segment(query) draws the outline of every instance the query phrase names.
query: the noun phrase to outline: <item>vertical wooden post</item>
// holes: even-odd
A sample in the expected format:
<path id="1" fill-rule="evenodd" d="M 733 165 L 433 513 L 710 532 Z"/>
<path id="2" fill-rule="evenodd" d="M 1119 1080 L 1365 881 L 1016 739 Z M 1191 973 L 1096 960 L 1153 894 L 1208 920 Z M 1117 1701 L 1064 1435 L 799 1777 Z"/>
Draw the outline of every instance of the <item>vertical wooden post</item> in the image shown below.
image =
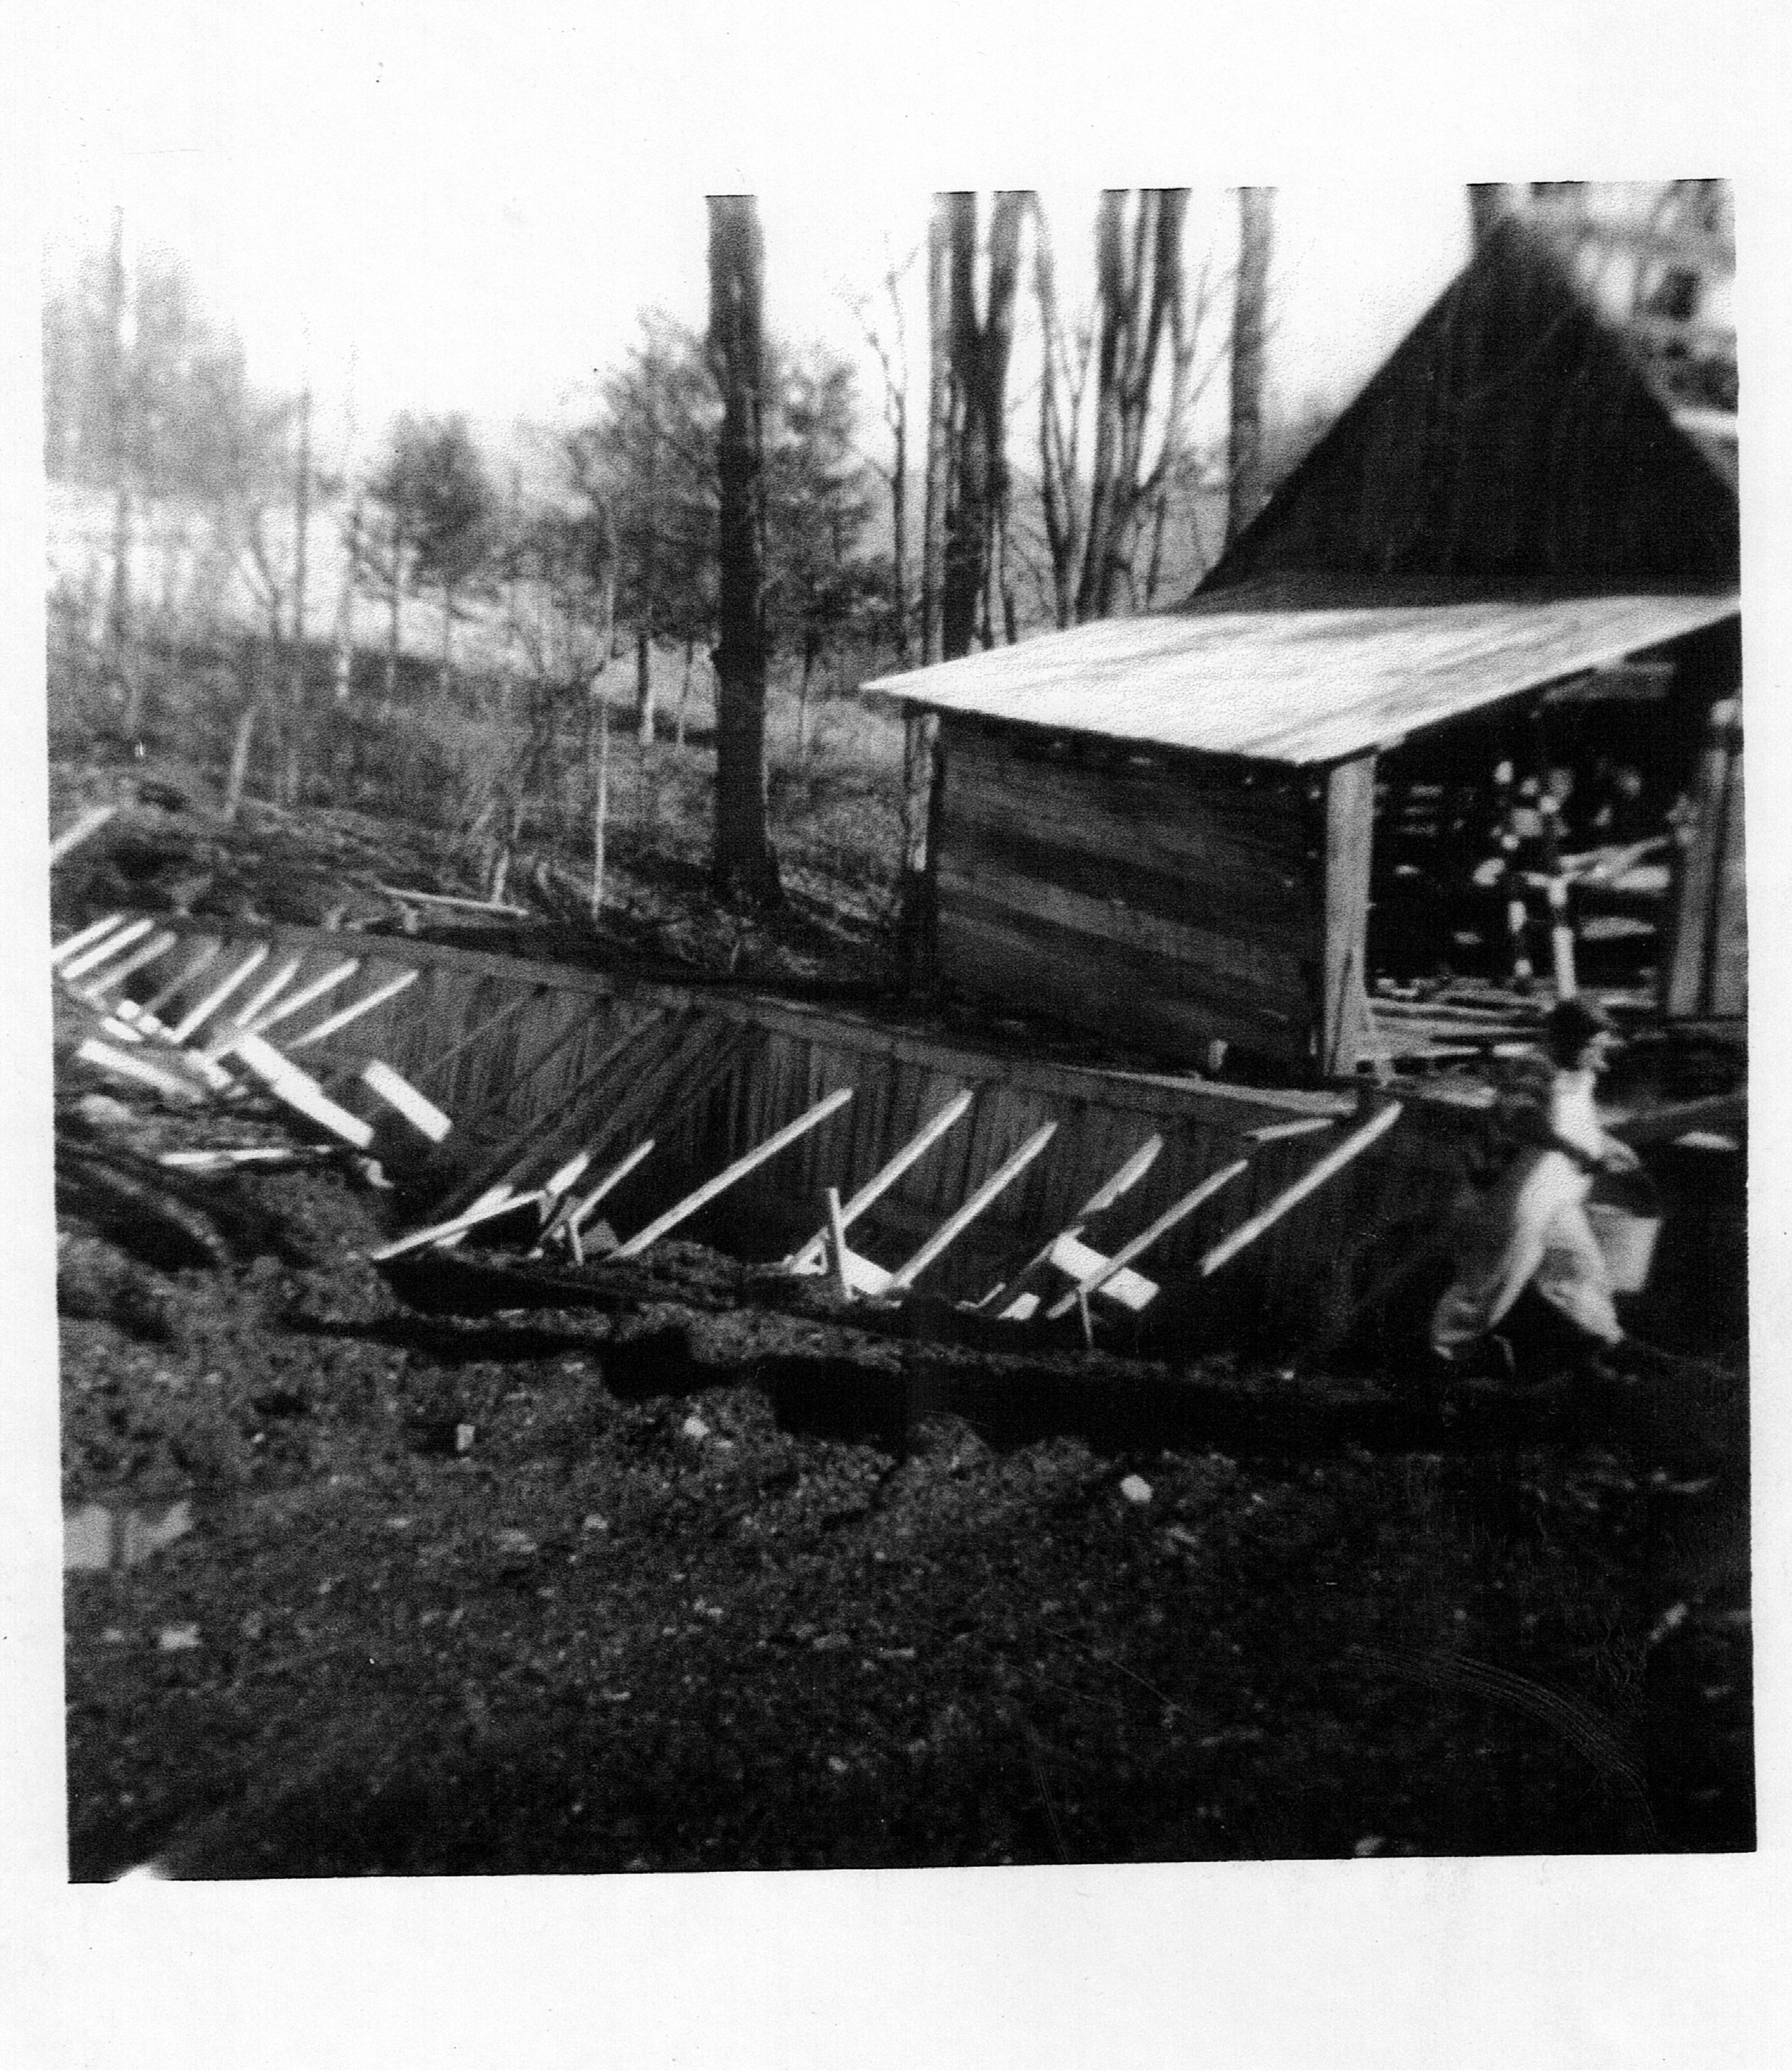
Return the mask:
<path id="1" fill-rule="evenodd" d="M 1330 767 L 1324 777 L 1321 909 L 1317 1063 L 1321 1077 L 1346 1076 L 1353 1072 L 1369 1034 L 1366 960 L 1376 758 L 1372 754 Z"/>
<path id="2" fill-rule="evenodd" d="M 607 696 L 599 697 L 597 786 L 594 829 L 594 870 L 591 899 L 591 917 L 594 923 L 600 918 L 604 890 L 609 771 L 609 738 Z"/>

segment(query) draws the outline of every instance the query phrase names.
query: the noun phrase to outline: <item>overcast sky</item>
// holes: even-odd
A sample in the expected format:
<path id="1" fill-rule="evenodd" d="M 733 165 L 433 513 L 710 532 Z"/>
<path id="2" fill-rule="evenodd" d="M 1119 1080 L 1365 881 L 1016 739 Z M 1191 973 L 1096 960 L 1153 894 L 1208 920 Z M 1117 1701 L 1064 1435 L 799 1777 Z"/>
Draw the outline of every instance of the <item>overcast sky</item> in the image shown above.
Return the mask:
<path id="1" fill-rule="evenodd" d="M 830 56 L 713 36 L 707 67 L 680 66 L 672 31 L 644 25 L 640 9 L 315 6 L 298 12 L 191 1 L 157 7 L 78 11 L 51 50 L 40 197 L 51 276 L 105 236 L 112 207 L 123 204 L 132 240 L 166 245 L 187 261 L 212 310 L 238 327 L 257 377 L 273 387 L 313 383 L 325 422 L 339 420 L 351 397 L 364 445 L 401 408 L 468 410 L 487 426 L 564 414 L 594 372 L 616 363 L 649 306 L 701 326 L 705 308 L 705 188 L 750 187 L 762 195 L 770 320 L 784 335 L 860 349 L 848 298 L 919 242 L 931 188 L 978 177 L 893 129 L 876 49 L 835 51 L 798 123 L 747 128 L 742 150 L 725 134 L 769 67 L 788 95 L 799 67 Z M 1449 278 L 1466 250 L 1461 179 L 1346 167 L 1321 181 L 1297 164 L 1278 200 L 1272 388 L 1292 408 L 1313 393 L 1342 401 Z M 1044 190 L 1067 294 L 1086 281 L 1094 195 L 1102 179 L 1192 183 L 1191 263 L 1215 228 L 1223 265 L 1231 203 L 1205 152 L 1206 125 L 1191 123 L 1187 165 L 1092 166 L 1081 181 L 1075 140 L 1044 125 L 994 177 Z M 924 320 L 917 265 L 909 317 L 917 337 Z"/>

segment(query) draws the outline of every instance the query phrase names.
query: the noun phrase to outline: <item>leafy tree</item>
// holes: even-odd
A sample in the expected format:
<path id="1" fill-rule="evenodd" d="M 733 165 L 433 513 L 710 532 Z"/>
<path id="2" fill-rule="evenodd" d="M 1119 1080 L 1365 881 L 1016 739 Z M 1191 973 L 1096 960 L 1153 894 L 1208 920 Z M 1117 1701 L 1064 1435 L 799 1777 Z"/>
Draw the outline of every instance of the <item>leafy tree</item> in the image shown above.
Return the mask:
<path id="1" fill-rule="evenodd" d="M 394 421 L 385 461 L 368 486 L 369 493 L 387 513 L 386 555 L 391 612 L 387 673 L 387 696 L 395 695 L 402 589 L 407 582 L 438 587 L 442 600 L 442 687 L 446 693 L 452 688 L 452 633 L 455 596 L 479 574 L 491 554 L 497 506 L 489 478 L 465 416 L 420 417 L 405 412 Z"/>
<path id="2" fill-rule="evenodd" d="M 804 743 L 809 695 L 815 667 L 852 630 L 877 614 L 888 596 L 889 569 L 866 557 L 861 545 L 872 513 L 865 468 L 856 453 L 854 377 L 850 364 L 816 348 L 800 360 L 785 356 L 778 377 L 778 412 L 767 466 L 767 635 L 771 645 L 800 660 L 799 743 Z"/>
<path id="3" fill-rule="evenodd" d="M 715 385 L 701 341 L 686 328 L 656 311 L 643 319 L 643 334 L 623 367 L 604 385 L 601 416 L 574 436 L 573 465 L 587 493 L 606 506 L 615 539 L 616 614 L 635 630 L 637 665 L 637 726 L 643 743 L 653 738 L 651 648 L 658 637 L 682 641 L 688 654 L 709 635 L 715 614 L 716 429 L 720 415 Z"/>

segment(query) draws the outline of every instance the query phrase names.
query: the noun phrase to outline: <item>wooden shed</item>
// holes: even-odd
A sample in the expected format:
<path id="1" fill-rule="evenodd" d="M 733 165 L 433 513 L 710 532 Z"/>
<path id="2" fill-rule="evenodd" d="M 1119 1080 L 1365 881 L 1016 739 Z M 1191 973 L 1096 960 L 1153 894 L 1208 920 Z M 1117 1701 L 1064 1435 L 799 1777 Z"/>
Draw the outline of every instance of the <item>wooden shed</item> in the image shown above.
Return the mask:
<path id="1" fill-rule="evenodd" d="M 1690 790 L 1710 709 L 1740 693 L 1739 526 L 1732 458 L 1676 413 L 1621 326 L 1596 305 L 1547 236 L 1515 220 L 1488 240 L 1182 607 L 1161 614 L 1091 624 L 882 680 L 873 687 L 939 716 L 927 855 L 939 976 L 949 989 L 989 1002 L 1037 1008 L 1198 1064 L 1217 1041 L 1300 1076 L 1349 1073 L 1371 1042 L 1367 937 L 1379 763 L 1412 742 L 1465 738 L 1494 711 L 1533 712 L 1642 656 L 1674 723 L 1654 731 Z M 1702 897 L 1724 882 L 1721 857 L 1741 853 L 1740 787 L 1721 785 L 1726 821 Z M 1734 969 L 1710 944 L 1741 924 L 1738 900 L 1703 923 L 1699 971 Z"/>

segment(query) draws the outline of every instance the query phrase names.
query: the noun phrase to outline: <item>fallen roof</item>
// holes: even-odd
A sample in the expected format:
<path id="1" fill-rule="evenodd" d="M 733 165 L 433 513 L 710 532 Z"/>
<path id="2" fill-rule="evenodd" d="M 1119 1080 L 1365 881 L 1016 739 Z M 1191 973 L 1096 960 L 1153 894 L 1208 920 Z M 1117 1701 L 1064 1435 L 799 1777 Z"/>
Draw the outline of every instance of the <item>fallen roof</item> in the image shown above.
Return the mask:
<path id="1" fill-rule="evenodd" d="M 1645 594 L 1533 599 L 1487 597 L 1442 602 L 1297 603 L 1288 583 L 1243 586 L 1178 612 L 1101 622 L 877 680 L 865 687 L 931 709 L 1045 729 L 1304 766 L 1334 762 L 1392 744 L 1421 729 L 1663 643 L 1736 615 L 1741 605 L 1736 592 Z"/>

